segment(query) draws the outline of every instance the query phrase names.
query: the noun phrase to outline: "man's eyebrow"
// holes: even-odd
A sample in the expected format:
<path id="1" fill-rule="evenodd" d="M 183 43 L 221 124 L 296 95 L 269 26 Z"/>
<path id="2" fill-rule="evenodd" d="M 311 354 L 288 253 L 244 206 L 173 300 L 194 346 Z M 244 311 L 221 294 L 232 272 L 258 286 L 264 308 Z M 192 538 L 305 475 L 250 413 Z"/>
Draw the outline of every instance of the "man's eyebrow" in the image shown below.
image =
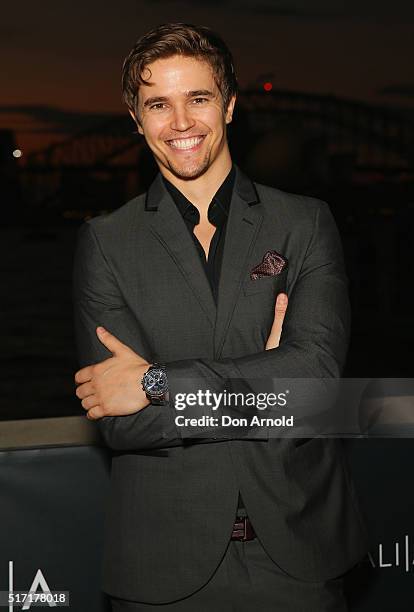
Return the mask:
<path id="1" fill-rule="evenodd" d="M 195 90 L 191 91 L 188 91 L 186 94 L 187 97 L 194 97 L 203 96 L 210 97 L 214 97 L 214 93 L 209 90 Z"/>
<path id="2" fill-rule="evenodd" d="M 143 105 L 145 107 L 149 106 L 156 103 L 163 103 L 168 101 L 168 98 L 166 97 L 162 97 L 158 96 L 160 97 L 151 97 L 146 100 Z"/>

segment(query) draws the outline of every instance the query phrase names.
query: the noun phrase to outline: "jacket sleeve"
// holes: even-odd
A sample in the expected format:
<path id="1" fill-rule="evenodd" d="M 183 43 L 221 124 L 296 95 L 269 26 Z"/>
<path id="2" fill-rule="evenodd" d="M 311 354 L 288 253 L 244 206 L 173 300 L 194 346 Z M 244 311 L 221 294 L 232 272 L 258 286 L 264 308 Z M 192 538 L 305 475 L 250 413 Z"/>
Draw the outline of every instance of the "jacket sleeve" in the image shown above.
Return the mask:
<path id="1" fill-rule="evenodd" d="M 320 200 L 315 208 L 313 233 L 308 245 L 302 267 L 291 292 L 279 347 L 232 359 L 218 360 L 199 359 L 174 361 L 166 364 L 172 401 L 186 380 L 185 390 L 188 394 L 191 380 L 197 381 L 198 386 L 203 380 L 207 386 L 223 387 L 227 378 L 241 379 L 257 394 L 282 379 L 322 379 L 321 385 L 329 379 L 340 377 L 344 366 L 349 339 L 350 325 L 350 309 L 341 242 L 336 225 L 328 205 Z M 314 386 L 316 401 L 305 407 L 309 410 L 308 416 L 318 412 L 318 401 L 321 397 L 321 387 Z M 330 410 L 332 395 L 335 391 L 335 381 L 330 380 L 325 400 Z"/>

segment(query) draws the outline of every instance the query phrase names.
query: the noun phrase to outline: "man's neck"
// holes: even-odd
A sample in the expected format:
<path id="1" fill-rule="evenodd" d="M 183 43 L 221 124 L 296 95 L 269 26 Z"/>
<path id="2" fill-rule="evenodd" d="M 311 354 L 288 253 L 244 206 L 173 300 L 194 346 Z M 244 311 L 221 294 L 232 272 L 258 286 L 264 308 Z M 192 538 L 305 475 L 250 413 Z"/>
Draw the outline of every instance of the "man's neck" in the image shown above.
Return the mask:
<path id="1" fill-rule="evenodd" d="M 229 153 L 225 160 L 212 164 L 204 174 L 193 180 L 184 180 L 178 178 L 170 172 L 167 173 L 162 171 L 163 176 L 177 188 L 199 211 L 201 216 L 206 216 L 209 205 L 213 198 L 231 170 L 232 161 Z"/>

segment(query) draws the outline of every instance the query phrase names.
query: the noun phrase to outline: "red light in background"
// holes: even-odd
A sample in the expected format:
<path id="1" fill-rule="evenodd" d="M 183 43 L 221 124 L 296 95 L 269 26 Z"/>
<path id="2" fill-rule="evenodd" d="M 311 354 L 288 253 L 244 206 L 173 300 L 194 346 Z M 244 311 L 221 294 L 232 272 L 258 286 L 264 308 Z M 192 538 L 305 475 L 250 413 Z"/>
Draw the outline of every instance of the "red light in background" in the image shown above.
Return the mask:
<path id="1" fill-rule="evenodd" d="M 264 90 L 267 92 L 271 91 L 273 87 L 273 86 L 271 82 L 265 82 L 263 86 Z"/>

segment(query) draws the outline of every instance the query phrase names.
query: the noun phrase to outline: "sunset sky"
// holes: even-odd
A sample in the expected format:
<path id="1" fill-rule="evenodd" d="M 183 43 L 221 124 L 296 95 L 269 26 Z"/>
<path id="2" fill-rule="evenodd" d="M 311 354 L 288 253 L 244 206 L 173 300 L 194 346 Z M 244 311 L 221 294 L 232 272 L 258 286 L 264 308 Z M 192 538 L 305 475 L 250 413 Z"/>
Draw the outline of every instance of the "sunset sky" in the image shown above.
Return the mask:
<path id="1" fill-rule="evenodd" d="M 38 2 L 23 0 L 3 7 L 0 25 L 2 87 L 0 103 L 0 128 L 15 129 L 19 145 L 26 150 L 41 148 L 54 139 L 86 127 L 101 114 L 126 112 L 120 94 L 120 72 L 123 59 L 136 39 L 151 27 L 167 21 L 182 21 L 210 26 L 224 36 L 234 55 L 241 88 L 256 86 L 269 77 L 275 88 L 334 95 L 381 105 L 414 110 L 414 3 L 400 0 L 391 2 L 320 0 L 284 0 L 280 2 L 268 0 L 194 0 L 190 3 L 165 0 L 120 0 L 116 2 L 53 0 Z"/>

